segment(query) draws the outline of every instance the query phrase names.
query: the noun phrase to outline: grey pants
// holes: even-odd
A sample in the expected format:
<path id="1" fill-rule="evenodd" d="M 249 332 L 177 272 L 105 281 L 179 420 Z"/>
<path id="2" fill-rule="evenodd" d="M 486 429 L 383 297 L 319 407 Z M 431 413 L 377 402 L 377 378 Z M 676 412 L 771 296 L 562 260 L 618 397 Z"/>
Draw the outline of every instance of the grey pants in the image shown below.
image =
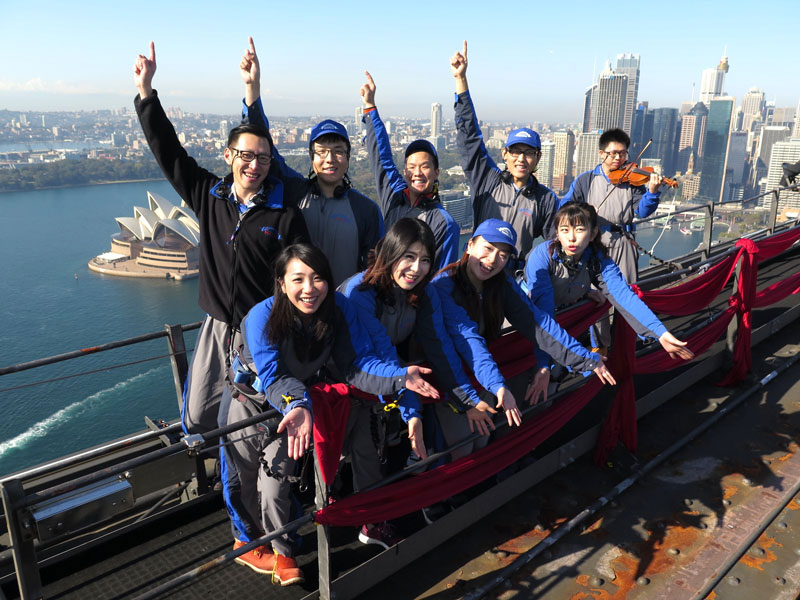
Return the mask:
<path id="1" fill-rule="evenodd" d="M 434 403 L 434 410 L 446 444 L 449 447 L 472 435 L 466 415 L 457 413 L 445 402 Z M 454 461 L 470 454 L 475 451 L 484 447 L 488 444 L 489 436 L 481 436 L 472 442 L 458 448 L 450 453 L 450 458 Z M 480 398 L 487 401 L 493 408 L 496 403 L 488 400 L 488 394 Z"/>
<path id="2" fill-rule="evenodd" d="M 294 474 L 296 462 L 288 457 L 286 432 L 274 435 L 277 419 L 273 419 L 271 425 L 269 420 L 230 433 L 225 440 L 233 443 L 224 445 L 221 457 L 223 495 L 237 539 L 241 541 L 250 541 L 289 523 L 291 518 L 291 484 L 283 478 Z M 220 424 L 231 424 L 261 412 L 260 408 L 246 397 L 232 398 L 227 387 L 220 412 Z M 289 534 L 272 539 L 272 546 L 281 555 L 291 557 L 294 551 Z"/>
<path id="3" fill-rule="evenodd" d="M 342 455 L 350 457 L 353 474 L 353 483 L 354 491 L 359 491 L 381 480 L 382 476 L 380 461 L 373 437 L 372 428 L 373 419 L 372 415 L 375 410 L 382 410 L 382 405 L 366 400 L 350 397 L 350 411 L 342 451 Z"/>
<path id="4" fill-rule="evenodd" d="M 189 367 L 184 389 L 181 413 L 183 428 L 186 433 L 204 433 L 216 428 L 221 398 L 226 385 L 226 364 L 228 325 L 207 315 L 199 331 Z"/>

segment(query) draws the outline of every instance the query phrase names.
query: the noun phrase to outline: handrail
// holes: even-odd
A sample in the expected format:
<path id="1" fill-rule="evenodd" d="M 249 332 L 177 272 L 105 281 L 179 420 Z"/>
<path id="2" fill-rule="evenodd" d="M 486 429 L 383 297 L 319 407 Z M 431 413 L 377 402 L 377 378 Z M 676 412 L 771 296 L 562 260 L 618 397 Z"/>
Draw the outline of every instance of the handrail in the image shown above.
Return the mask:
<path id="1" fill-rule="evenodd" d="M 164 331 L 158 331 L 100 345 L 60 354 L 44 358 L 8 366 L 4 367 L 0 367 L 0 376 L 18 372 L 59 362 L 87 355 L 105 351 L 165 337 L 168 337 L 168 332 Z M 199 321 L 185 326 L 183 330 L 189 330 L 199 328 L 202 322 Z"/>

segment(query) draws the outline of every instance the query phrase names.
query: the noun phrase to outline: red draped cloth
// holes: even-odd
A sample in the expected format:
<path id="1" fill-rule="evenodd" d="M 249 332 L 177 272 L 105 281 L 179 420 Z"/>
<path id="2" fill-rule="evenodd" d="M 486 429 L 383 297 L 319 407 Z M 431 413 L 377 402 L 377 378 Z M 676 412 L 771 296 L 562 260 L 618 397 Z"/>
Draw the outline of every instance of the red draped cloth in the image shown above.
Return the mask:
<path id="1" fill-rule="evenodd" d="M 733 355 L 734 365 L 731 370 L 717 385 L 724 386 L 734 386 L 743 381 L 751 369 L 752 365 L 751 348 L 752 310 L 755 297 L 757 278 L 757 255 L 759 251 L 758 245 L 750 239 L 740 239 L 736 245 L 745 251 L 742 257 L 737 290 L 730 300 L 731 305 L 736 308 L 738 325 L 737 334 Z"/>
<path id="2" fill-rule="evenodd" d="M 333 384 L 319 383 L 307 389 L 312 400 L 313 422 L 313 435 L 315 452 L 325 484 L 330 486 L 336 475 L 350 411 L 350 387 L 345 384 Z"/>
<path id="3" fill-rule="evenodd" d="M 768 306 L 781 300 L 789 295 L 800 293 L 800 272 L 791 276 L 764 289 L 756 294 L 753 307 L 758 308 Z"/>
<path id="4" fill-rule="evenodd" d="M 371 491 L 361 493 L 342 499 L 315 513 L 315 520 L 318 524 L 334 526 L 351 526 L 383 521 L 399 517 L 452 496 L 495 474 L 526 455 L 569 421 L 593 398 L 603 385 L 594 375 L 586 384 L 533 419 L 527 420 L 513 433 L 463 458 L 435 469 Z"/>
<path id="5" fill-rule="evenodd" d="M 757 244 L 759 249 L 758 258 L 758 263 L 778 255 L 787 249 L 800 238 L 800 227 L 798 227 L 760 241 Z"/>

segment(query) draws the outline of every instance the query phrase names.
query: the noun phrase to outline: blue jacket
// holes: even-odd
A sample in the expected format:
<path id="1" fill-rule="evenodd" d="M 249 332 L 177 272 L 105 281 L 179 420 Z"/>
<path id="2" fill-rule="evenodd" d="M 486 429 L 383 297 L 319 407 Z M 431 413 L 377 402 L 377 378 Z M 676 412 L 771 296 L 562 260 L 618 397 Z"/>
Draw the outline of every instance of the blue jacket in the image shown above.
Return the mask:
<path id="1" fill-rule="evenodd" d="M 438 269 L 458 259 L 460 227 L 440 203 L 437 193 L 431 196 L 420 196 L 417 206 L 411 206 L 409 202 L 408 186 L 394 162 L 388 134 L 377 110 L 373 109 L 364 115 L 363 121 L 366 125 L 366 144 L 369 156 L 370 166 L 374 175 L 379 196 L 379 203 L 387 228 L 400 219 L 406 217 L 417 218 L 428 224 L 433 231 L 436 244 L 436 254 L 434 258 L 434 268 Z"/>
<path id="2" fill-rule="evenodd" d="M 480 399 L 463 370 L 458 352 L 462 352 L 475 368 L 476 377 L 484 388 L 495 394 L 505 383 L 485 347 L 483 356 L 473 357 L 470 343 L 452 339 L 443 320 L 443 311 L 438 294 L 431 285 L 426 286 L 416 310 L 405 301 L 405 294 L 401 292 L 392 306 L 383 303 L 379 298 L 375 289 L 358 290 L 363 278 L 362 272 L 343 284 L 343 293 L 350 298 L 357 310 L 359 318 L 367 330 L 379 356 L 391 364 L 402 364 L 394 346 L 406 339 L 393 339 L 389 332 L 402 336 L 413 335 L 424 353 L 438 380 L 451 395 L 455 408 L 462 412 L 478 403 Z M 485 369 L 487 356 L 494 369 Z M 406 321 L 410 327 L 402 323 L 394 324 L 398 320 Z M 475 330 L 473 336 L 478 337 Z"/>
<path id="3" fill-rule="evenodd" d="M 383 219 L 376 203 L 353 188 L 349 188 L 340 195 L 330 198 L 324 197 L 315 181 L 297 172 L 288 165 L 275 146 L 273 150 L 273 161 L 277 166 L 285 186 L 285 195 L 288 202 L 297 203 L 305 219 L 312 242 L 320 248 L 330 261 L 336 285 L 352 275 L 366 268 L 369 253 L 385 233 Z M 269 122 L 259 97 L 251 106 L 243 105 L 242 122 L 261 125 L 269 129 Z"/>
<path id="4" fill-rule="evenodd" d="M 667 329 L 650 309 L 629 287 L 618 267 L 610 258 L 597 256 L 591 245 L 573 265 L 566 265 L 553 248 L 554 242 L 550 241 L 540 245 L 528 256 L 525 272 L 528 287 L 532 301 L 548 314 L 554 315 L 556 307 L 573 304 L 584 297 L 593 283 L 639 335 L 659 338 Z"/>
<path id="5" fill-rule="evenodd" d="M 509 174 L 498 168 L 486 149 L 469 91 L 456 95 L 455 106 L 456 140 L 462 166 L 469 181 L 473 202 L 474 222 L 475 226 L 490 218 L 498 218 L 511 223 L 518 235 L 517 248 L 519 257 L 524 260 L 532 248 L 534 239 L 540 236 L 546 239 L 551 235 L 558 197 L 532 175 L 529 183 L 521 189 L 516 188 Z"/>
<path id="6" fill-rule="evenodd" d="M 598 354 L 589 352 L 566 332 L 550 315 L 534 305 L 524 292 L 508 273 L 504 271 L 497 277 L 503 277 L 503 289 L 501 293 L 503 315 L 513 327 L 534 344 L 538 366 L 550 367 L 550 355 L 559 363 L 579 371 L 592 371 L 601 363 L 602 357 Z M 468 316 L 465 308 L 466 302 L 455 285 L 455 281 L 449 273 L 442 273 L 433 283 L 439 294 L 444 311 L 446 325 L 455 339 L 456 335 L 451 329 L 452 324 L 461 324 L 467 321 L 474 327 L 474 323 Z"/>
<path id="7" fill-rule="evenodd" d="M 298 360 L 293 340 L 287 340 L 278 345 L 270 343 L 267 338 L 267 324 L 273 305 L 273 296 L 255 305 L 242 321 L 242 336 L 245 343 L 240 355 L 243 363 L 255 371 L 256 377 L 252 386 L 259 393 L 264 395 L 266 401 L 283 414 L 297 407 L 312 408 L 306 387 L 316 379 L 320 371 L 331 358 L 341 376 L 354 387 L 373 394 L 392 394 L 404 388 L 407 368 L 394 364 L 389 364 L 375 355 L 369 338 L 361 325 L 354 308 L 342 294 L 334 291 L 336 307 L 333 332 L 319 356 L 310 361 Z"/>

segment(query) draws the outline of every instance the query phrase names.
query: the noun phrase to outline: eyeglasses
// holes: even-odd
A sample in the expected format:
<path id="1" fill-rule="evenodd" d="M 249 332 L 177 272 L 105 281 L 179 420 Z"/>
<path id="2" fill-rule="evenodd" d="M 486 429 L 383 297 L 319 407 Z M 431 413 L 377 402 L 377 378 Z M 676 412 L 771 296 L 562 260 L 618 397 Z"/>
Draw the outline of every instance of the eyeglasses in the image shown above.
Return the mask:
<path id="1" fill-rule="evenodd" d="M 539 151 L 535 149 L 531 148 L 530 149 L 520 150 L 515 150 L 507 149 L 507 154 L 515 159 L 522 155 L 526 158 L 532 159 L 537 157 L 539 155 Z"/>
<path id="2" fill-rule="evenodd" d="M 611 157 L 614 158 L 621 157 L 619 158 L 624 158 L 628 156 L 628 152 L 627 150 L 623 150 L 621 151 L 603 151 L 606 155 Z"/>
<path id="3" fill-rule="evenodd" d="M 239 157 L 245 162 L 251 162 L 255 159 L 260 164 L 269 164 L 271 160 L 271 155 L 267 153 L 262 154 L 258 154 L 251 151 L 241 150 L 235 148 L 229 147 L 234 153 L 234 158 Z"/>
<path id="4" fill-rule="evenodd" d="M 344 150 L 322 149 L 315 149 L 313 154 L 321 160 L 325 160 L 329 156 L 338 161 L 342 160 L 346 157 L 348 153 Z"/>

